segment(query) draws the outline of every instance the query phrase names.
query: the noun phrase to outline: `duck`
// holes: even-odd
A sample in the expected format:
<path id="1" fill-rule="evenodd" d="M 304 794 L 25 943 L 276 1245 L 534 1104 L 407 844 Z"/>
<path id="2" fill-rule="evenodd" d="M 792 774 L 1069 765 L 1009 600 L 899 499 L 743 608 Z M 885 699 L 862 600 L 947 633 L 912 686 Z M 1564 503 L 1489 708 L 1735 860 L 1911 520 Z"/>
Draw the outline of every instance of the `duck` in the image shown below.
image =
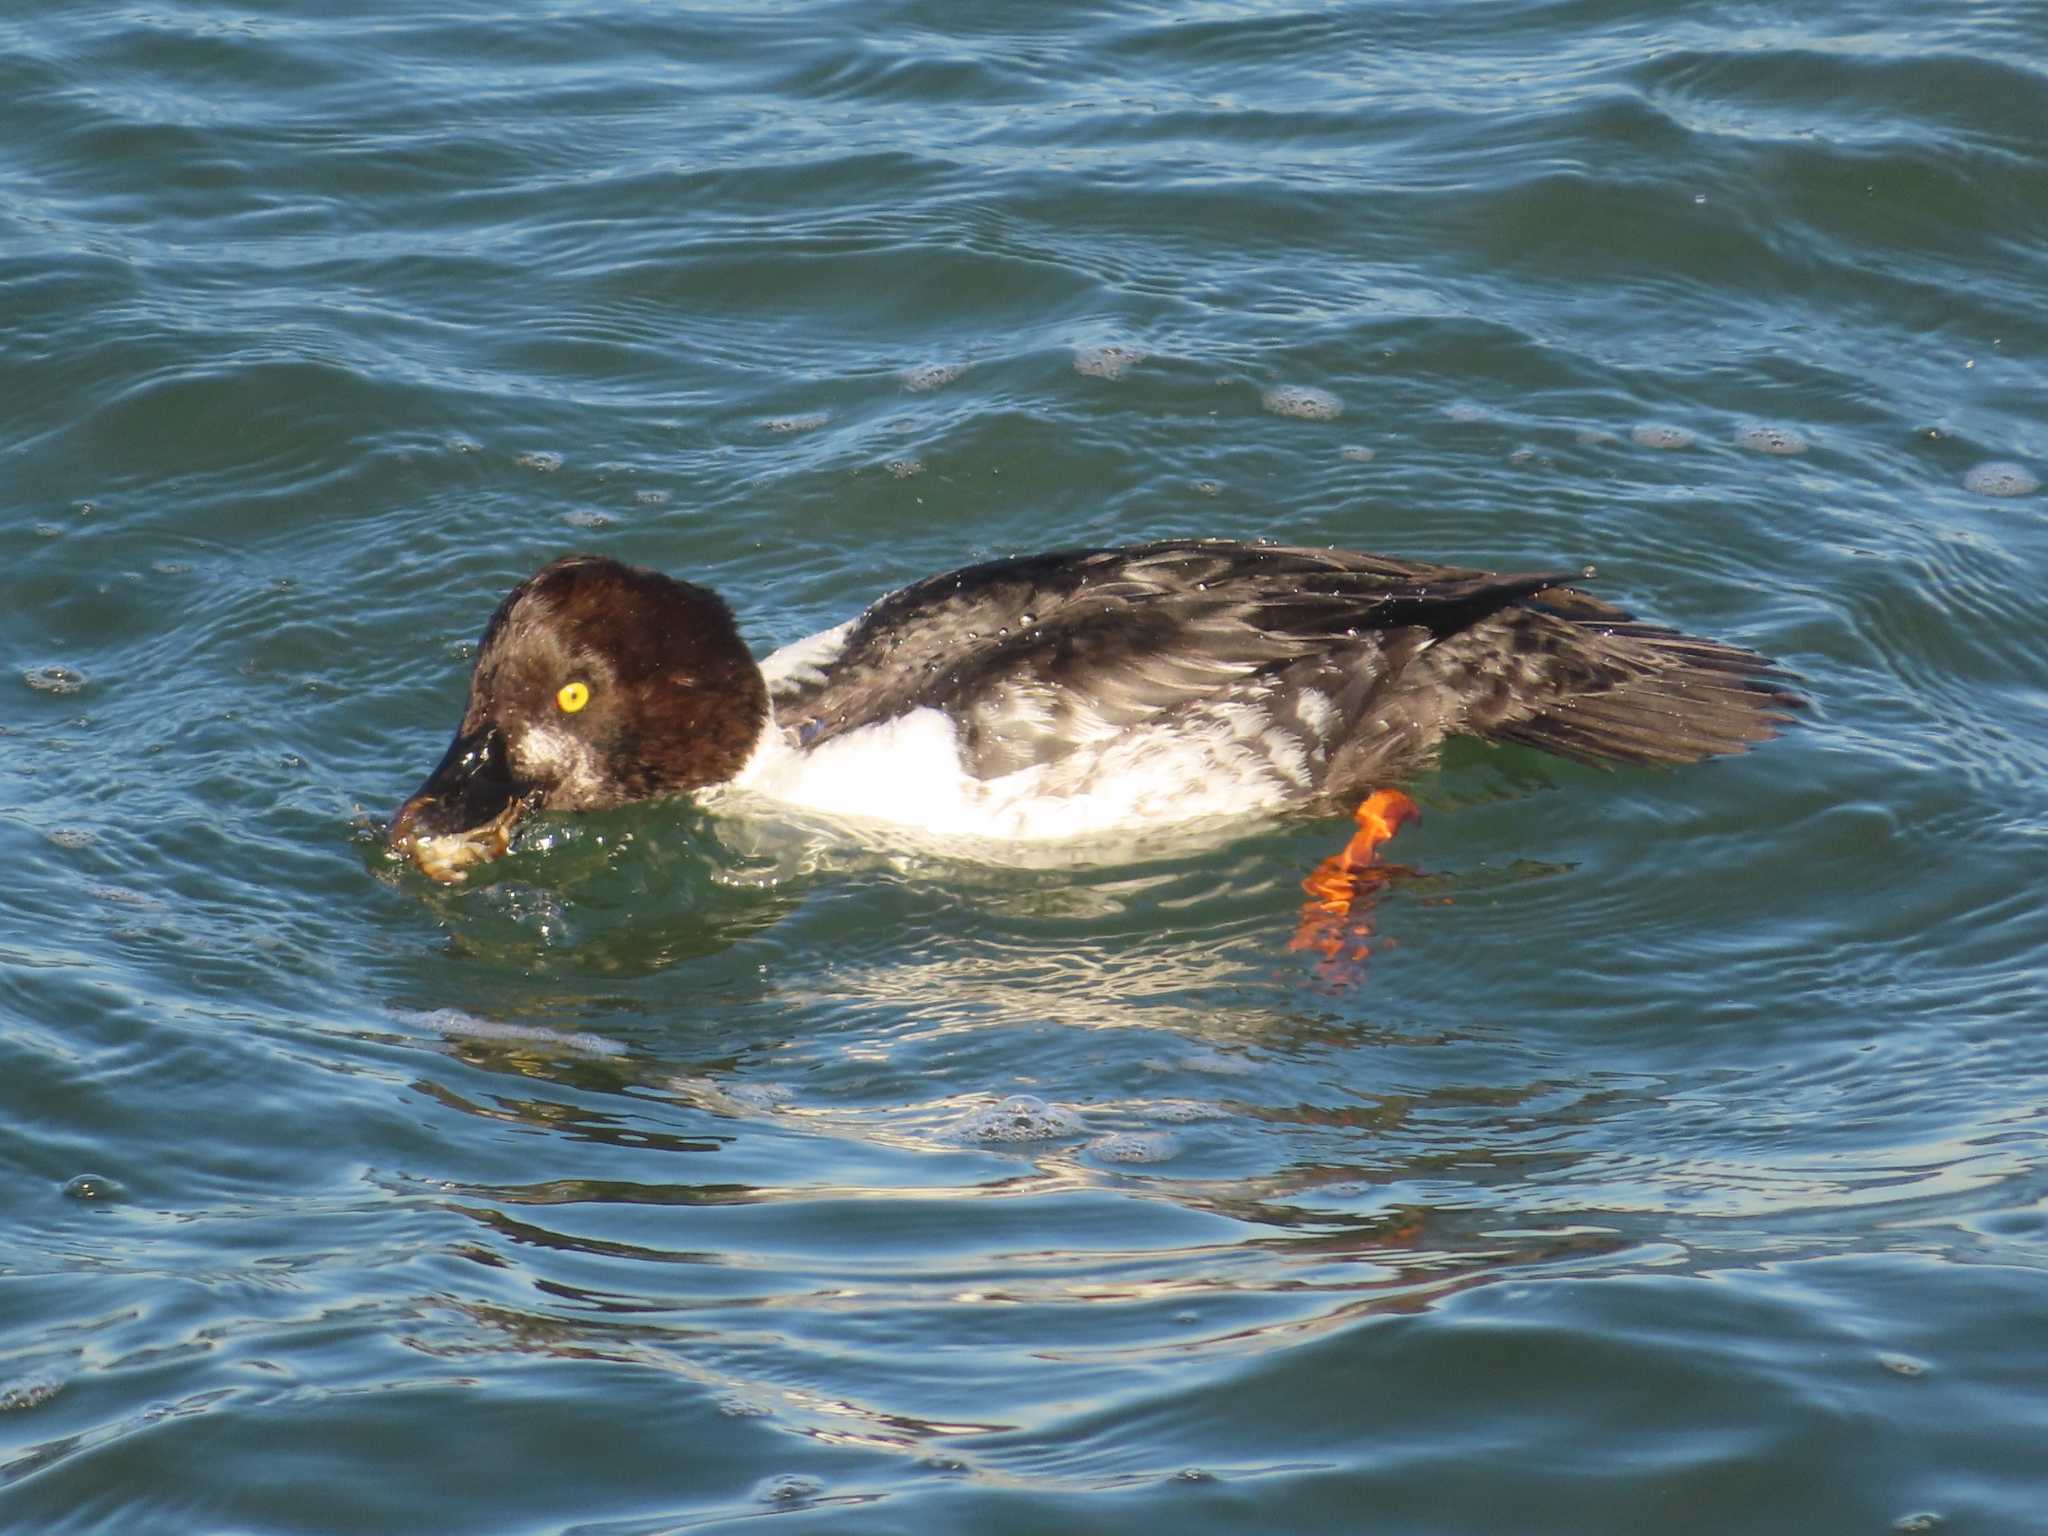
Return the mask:
<path id="1" fill-rule="evenodd" d="M 1590 571 L 1494 572 L 1345 550 L 1214 539 L 1172 539 L 993 559 L 927 578 L 883 595 L 855 618 L 755 659 L 727 602 L 709 587 L 595 553 L 558 557 L 516 585 L 491 614 L 476 652 L 465 711 L 444 756 L 387 824 L 387 849 L 444 884 L 507 852 L 515 825 L 533 813 L 579 813 L 674 797 L 752 797 L 855 821 L 882 838 L 906 828 L 995 848 L 1222 819 L 1226 826 L 1290 815 L 1413 805 L 1388 787 L 1426 770 L 1454 735 L 1600 765 L 1676 766 L 1743 751 L 1776 735 L 1803 704 L 1789 672 L 1749 649 L 1645 622 L 1581 588 Z"/>

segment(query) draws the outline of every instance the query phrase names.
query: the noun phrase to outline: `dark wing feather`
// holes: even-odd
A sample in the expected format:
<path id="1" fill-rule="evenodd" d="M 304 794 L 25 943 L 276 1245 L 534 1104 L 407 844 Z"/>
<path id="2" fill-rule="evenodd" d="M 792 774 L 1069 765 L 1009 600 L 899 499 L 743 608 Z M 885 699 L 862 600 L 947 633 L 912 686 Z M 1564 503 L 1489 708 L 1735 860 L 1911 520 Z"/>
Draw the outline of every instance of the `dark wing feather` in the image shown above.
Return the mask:
<path id="1" fill-rule="evenodd" d="M 1465 730 L 1496 742 L 1524 744 L 1590 763 L 1681 764 L 1742 750 L 1773 736 L 1804 701 L 1789 689 L 1790 678 L 1767 659 L 1747 650 L 1637 621 L 1628 613 L 1568 587 L 1544 590 L 1430 651 L 1420 671 L 1467 699 Z"/>
<path id="2" fill-rule="evenodd" d="M 1339 653 L 1358 675 L 1346 693 L 1362 701 L 1418 650 L 1418 641 L 1453 635 L 1560 579 L 1556 573 L 1507 576 L 1347 552 L 1213 541 L 1171 541 L 1125 548 L 1072 551 L 992 562 L 922 581 L 879 600 L 855 625 L 825 678 L 777 700 L 777 718 L 810 744 L 922 707 L 944 708 L 962 721 L 972 771 L 987 778 L 1046 761 L 1167 713 L 1281 672 L 1302 659 Z"/>
<path id="3" fill-rule="evenodd" d="M 1117 549 L 1090 549 L 996 561 L 925 580 L 880 599 L 854 626 L 826 673 L 777 697 L 777 719 L 809 745 L 923 707 L 943 708 L 961 722 L 970 769 L 984 779 L 1053 760 L 1142 724 L 1201 711 L 1221 700 L 1263 700 L 1283 724 L 1310 688 L 1327 707 L 1294 717 L 1321 766 L 1319 791 L 1337 797 L 1416 770 L 1451 733 L 1528 745 L 1593 763 L 1675 764 L 1742 749 L 1771 736 L 1801 702 L 1772 662 L 1742 649 L 1648 624 L 1567 584 L 1560 573 L 1505 575 L 1349 552 L 1213 541 L 1170 541 Z"/>

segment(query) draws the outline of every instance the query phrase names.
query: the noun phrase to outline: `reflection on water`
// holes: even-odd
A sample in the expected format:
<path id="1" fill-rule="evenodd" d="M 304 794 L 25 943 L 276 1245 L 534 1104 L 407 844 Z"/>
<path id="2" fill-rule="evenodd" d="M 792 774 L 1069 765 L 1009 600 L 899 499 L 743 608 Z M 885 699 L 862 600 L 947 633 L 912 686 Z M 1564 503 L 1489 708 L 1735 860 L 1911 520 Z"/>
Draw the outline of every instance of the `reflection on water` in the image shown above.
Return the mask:
<path id="1" fill-rule="evenodd" d="M 1675 1152 L 1621 1169 L 1606 1141 L 1668 1108 L 1663 1086 L 1646 1076 L 1490 1070 L 1483 1082 L 1460 1078 L 1487 1036 L 1370 1025 L 1310 1015 L 1259 937 L 1154 940 L 1142 957 L 1041 941 L 836 966 L 809 1002 L 805 1037 L 753 1037 L 743 1058 L 678 1059 L 679 1036 L 626 1049 L 590 1027 L 552 1032 L 437 1019 L 452 1061 L 483 1075 L 465 1091 L 428 1077 L 417 1088 L 443 1111 L 526 1127 L 544 1138 L 521 1155 L 522 1178 L 439 1185 L 434 1199 L 475 1229 L 457 1243 L 478 1264 L 521 1272 L 547 1303 L 455 1302 L 512 1350 L 612 1358 L 675 1371 L 801 1435 L 844 1436 L 922 1456 L 936 1439 L 973 1463 L 958 1439 L 1015 1427 L 955 1418 L 898 1354 L 902 1339 L 982 1340 L 979 1369 L 1055 1378 L 1063 1370 L 1263 1354 L 1338 1334 L 1368 1319 L 1412 1314 L 1489 1283 L 1687 1264 L 1666 1217 L 1685 1216 L 1705 1238 L 1728 1214 L 1701 1195 L 1753 1196 L 1754 1171 Z M 837 1337 L 839 1387 L 823 1399 L 786 1385 L 814 1338 Z M 634 1180 L 574 1173 L 596 1146 L 633 1156 Z M 1107 885 L 1172 902 L 1175 881 L 1153 873 Z M 831 1234 L 852 1224 L 862 1241 L 839 1250 Z"/>

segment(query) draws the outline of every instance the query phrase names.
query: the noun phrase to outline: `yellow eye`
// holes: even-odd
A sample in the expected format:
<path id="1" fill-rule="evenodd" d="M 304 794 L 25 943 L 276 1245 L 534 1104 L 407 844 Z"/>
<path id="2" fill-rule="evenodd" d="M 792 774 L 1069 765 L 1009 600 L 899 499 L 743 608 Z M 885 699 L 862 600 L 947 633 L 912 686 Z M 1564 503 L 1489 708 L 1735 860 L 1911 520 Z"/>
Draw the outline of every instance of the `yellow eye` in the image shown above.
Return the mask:
<path id="1" fill-rule="evenodd" d="M 590 700 L 590 688 L 580 680 L 564 685 L 558 692 L 556 697 L 558 706 L 563 712 L 574 713 L 583 709 Z"/>

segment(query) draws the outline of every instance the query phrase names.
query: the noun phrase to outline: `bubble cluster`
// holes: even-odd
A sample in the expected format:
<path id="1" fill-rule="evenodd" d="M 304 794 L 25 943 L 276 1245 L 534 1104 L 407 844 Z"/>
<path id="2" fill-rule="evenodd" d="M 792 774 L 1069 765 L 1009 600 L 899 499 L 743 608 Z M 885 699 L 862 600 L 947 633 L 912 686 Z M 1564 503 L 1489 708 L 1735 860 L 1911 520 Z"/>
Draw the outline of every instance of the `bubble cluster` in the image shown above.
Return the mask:
<path id="1" fill-rule="evenodd" d="M 983 1142 L 1020 1142 L 1050 1140 L 1079 1134 L 1083 1129 L 1079 1116 L 1066 1107 L 1047 1103 L 1033 1095 L 1011 1095 L 996 1104 L 983 1106 L 965 1115 L 956 1126 L 955 1133 L 961 1140 Z"/>
<path id="2" fill-rule="evenodd" d="M 551 473 L 560 469 L 564 461 L 560 454 L 548 451 L 533 451 L 518 455 L 516 461 L 520 466 L 538 473 Z"/>
<path id="3" fill-rule="evenodd" d="M 603 513 L 592 510 L 575 510 L 563 515 L 563 522 L 572 527 L 588 530 L 597 530 L 611 526 L 612 520 Z"/>
<path id="4" fill-rule="evenodd" d="M 1213 1103 L 1187 1100 L 1153 1101 L 1149 1108 L 1150 1118 L 1169 1124 L 1189 1124 L 1226 1117 L 1226 1112 Z"/>
<path id="5" fill-rule="evenodd" d="M 87 893 L 95 899 L 112 904 L 149 909 L 160 909 L 165 905 L 162 900 L 130 888 L 109 884 L 98 884 L 87 887 Z"/>
<path id="6" fill-rule="evenodd" d="M 1791 456 L 1805 453 L 1809 445 L 1805 437 L 1792 428 L 1770 423 L 1750 423 L 1738 429 L 1734 436 L 1736 446 L 1752 451 L 1779 456 Z"/>
<path id="7" fill-rule="evenodd" d="M 24 682 L 33 690 L 59 695 L 73 695 L 82 691 L 87 684 L 87 679 L 83 671 L 59 663 L 28 668 L 22 675 Z"/>
<path id="8" fill-rule="evenodd" d="M 820 1479 L 802 1474 L 786 1473 L 767 1479 L 756 1485 L 755 1496 L 757 1502 L 778 1507 L 789 1507 L 809 1504 L 822 1496 L 826 1491 L 826 1484 Z"/>
<path id="9" fill-rule="evenodd" d="M 770 433 L 787 434 L 809 432 L 824 426 L 830 418 L 823 412 L 809 414 L 773 417 L 762 420 L 761 427 Z"/>
<path id="10" fill-rule="evenodd" d="M 1263 408 L 1272 414 L 1310 421 L 1328 421 L 1336 419 L 1343 413 L 1343 403 L 1337 395 L 1327 390 L 1305 385 L 1277 385 L 1263 391 L 1261 401 Z"/>
<path id="11" fill-rule="evenodd" d="M 488 1019 L 454 1009 L 440 1009 L 423 1012 L 393 1010 L 394 1016 L 405 1022 L 451 1036 L 510 1043 L 530 1047 L 553 1047 L 590 1055 L 619 1056 L 628 1053 L 624 1044 L 593 1032 L 565 1030 Z"/>
<path id="12" fill-rule="evenodd" d="M 670 491 L 659 489 L 639 489 L 634 494 L 635 504 L 646 506 L 657 506 L 666 504 L 671 498 Z"/>
<path id="13" fill-rule="evenodd" d="M 1139 1164 L 1164 1162 L 1178 1154 L 1178 1139 L 1168 1132 L 1119 1132 L 1103 1136 L 1089 1144 L 1088 1151 L 1101 1160 L 1112 1163 Z"/>
<path id="14" fill-rule="evenodd" d="M 726 1090 L 726 1095 L 734 1101 L 753 1109 L 771 1110 L 790 1103 L 795 1097 L 793 1089 L 786 1084 L 770 1082 L 744 1082 L 731 1084 Z"/>
<path id="15" fill-rule="evenodd" d="M 901 479 L 908 478 L 924 473 L 926 466 L 921 460 L 913 457 L 902 457 L 886 460 L 882 466 L 891 476 Z"/>
<path id="16" fill-rule="evenodd" d="M 48 1378 L 22 1378 L 0 1386 L 0 1412 L 21 1411 L 39 1406 L 55 1397 L 62 1389 L 62 1383 Z"/>
<path id="17" fill-rule="evenodd" d="M 2041 480 L 2023 465 L 2007 461 L 1992 461 L 1974 466 L 1963 475 L 1962 483 L 1965 488 L 1977 494 L 1996 497 L 2013 497 L 2029 495 L 2040 489 Z"/>
<path id="18" fill-rule="evenodd" d="M 1121 345 L 1106 345 L 1077 351 L 1073 359 L 1073 370 L 1082 376 L 1113 380 L 1121 379 L 1129 369 L 1144 361 L 1147 354 L 1135 348 Z"/>
<path id="19" fill-rule="evenodd" d="M 966 372 L 967 364 L 951 362 L 926 362 L 913 367 L 902 373 L 902 380 L 906 388 L 915 392 L 925 392 L 938 389 L 956 381 Z"/>
<path id="20" fill-rule="evenodd" d="M 1630 431 L 1630 439 L 1639 446 L 1660 450 L 1680 449 L 1692 446 L 1695 441 L 1694 433 L 1685 428 L 1664 423 L 1646 422 L 1635 425 Z"/>
<path id="21" fill-rule="evenodd" d="M 1376 455 L 1376 451 L 1369 446 L 1347 445 L 1340 450 L 1341 457 L 1352 462 L 1364 463 L 1372 461 Z"/>

